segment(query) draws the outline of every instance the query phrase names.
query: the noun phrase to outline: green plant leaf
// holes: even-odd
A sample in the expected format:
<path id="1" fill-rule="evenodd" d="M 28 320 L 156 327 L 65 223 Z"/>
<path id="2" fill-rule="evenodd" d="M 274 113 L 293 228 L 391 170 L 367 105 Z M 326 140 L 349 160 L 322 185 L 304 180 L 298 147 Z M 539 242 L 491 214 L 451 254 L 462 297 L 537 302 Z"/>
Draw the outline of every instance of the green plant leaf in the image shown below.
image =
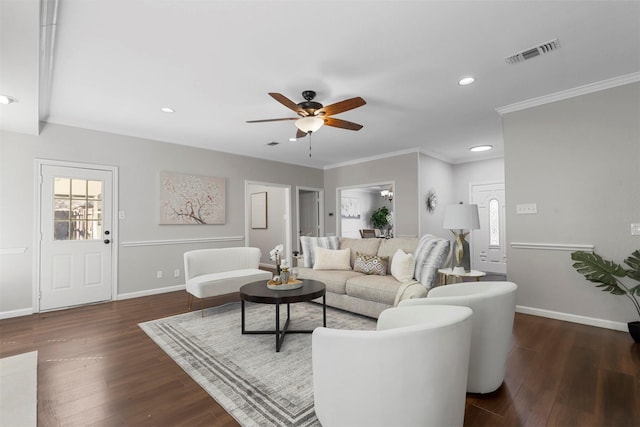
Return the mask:
<path id="1" fill-rule="evenodd" d="M 640 281 L 640 249 L 635 251 L 623 262 L 631 268 L 631 270 L 627 270 L 626 273 L 627 276 L 635 280 Z M 640 288 L 637 292 L 637 295 L 640 295 Z M 639 287 L 633 288 L 635 289 Z"/>
<path id="2" fill-rule="evenodd" d="M 589 253 L 582 251 L 578 251 L 571 254 L 572 260 L 576 261 L 572 266 L 588 280 L 595 283 L 601 283 L 595 287 L 603 288 L 602 291 L 611 293 L 615 295 L 626 295 L 626 291 L 618 286 L 617 277 L 623 277 L 628 273 L 620 265 L 605 259 L 595 253 Z"/>

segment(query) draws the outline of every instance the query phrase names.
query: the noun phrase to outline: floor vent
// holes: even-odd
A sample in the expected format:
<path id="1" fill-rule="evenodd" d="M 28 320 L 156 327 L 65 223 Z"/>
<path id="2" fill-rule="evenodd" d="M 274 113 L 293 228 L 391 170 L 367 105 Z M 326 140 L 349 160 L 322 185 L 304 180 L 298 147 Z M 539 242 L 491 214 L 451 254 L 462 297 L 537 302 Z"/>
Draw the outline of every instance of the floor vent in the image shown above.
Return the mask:
<path id="1" fill-rule="evenodd" d="M 505 62 L 508 64 L 515 64 L 553 51 L 558 49 L 560 46 L 558 39 L 555 39 L 542 44 L 525 50 L 505 58 Z"/>

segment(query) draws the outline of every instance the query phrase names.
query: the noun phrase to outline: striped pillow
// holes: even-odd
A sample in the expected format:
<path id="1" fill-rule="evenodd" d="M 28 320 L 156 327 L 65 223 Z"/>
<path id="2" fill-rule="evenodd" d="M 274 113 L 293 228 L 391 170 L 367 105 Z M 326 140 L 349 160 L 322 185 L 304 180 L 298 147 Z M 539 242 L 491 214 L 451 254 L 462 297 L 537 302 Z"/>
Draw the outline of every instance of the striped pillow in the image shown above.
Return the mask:
<path id="1" fill-rule="evenodd" d="M 450 241 L 442 238 L 427 234 L 422 237 L 418 243 L 415 253 L 415 259 L 416 263 L 415 270 L 415 278 L 429 291 L 437 281 L 438 275 L 437 270 L 443 267 L 449 255 L 450 247 Z"/>
<path id="2" fill-rule="evenodd" d="M 339 239 L 337 236 L 325 237 L 317 237 L 301 236 L 300 238 L 302 255 L 303 255 L 303 266 L 307 268 L 313 268 L 315 261 L 315 248 L 319 247 L 327 249 L 339 249 Z"/>

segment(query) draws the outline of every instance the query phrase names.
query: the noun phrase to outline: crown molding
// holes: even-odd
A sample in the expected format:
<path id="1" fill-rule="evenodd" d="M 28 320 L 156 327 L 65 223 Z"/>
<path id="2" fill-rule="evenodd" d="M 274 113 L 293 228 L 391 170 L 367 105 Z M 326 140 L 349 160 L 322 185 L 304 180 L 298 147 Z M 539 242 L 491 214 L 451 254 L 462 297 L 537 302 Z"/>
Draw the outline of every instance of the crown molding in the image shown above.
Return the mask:
<path id="1" fill-rule="evenodd" d="M 640 72 L 634 73 L 602 81 L 581 86 L 572 89 L 566 90 L 516 103 L 494 109 L 501 115 L 514 112 L 542 105 L 567 99 L 599 91 L 640 81 Z"/>
<path id="2" fill-rule="evenodd" d="M 401 155 L 413 153 L 420 153 L 420 149 L 416 148 L 412 148 L 410 149 L 402 150 L 373 156 L 367 157 L 345 162 L 328 165 L 324 166 L 323 170 L 326 170 L 363 163 L 371 161 L 394 157 Z"/>

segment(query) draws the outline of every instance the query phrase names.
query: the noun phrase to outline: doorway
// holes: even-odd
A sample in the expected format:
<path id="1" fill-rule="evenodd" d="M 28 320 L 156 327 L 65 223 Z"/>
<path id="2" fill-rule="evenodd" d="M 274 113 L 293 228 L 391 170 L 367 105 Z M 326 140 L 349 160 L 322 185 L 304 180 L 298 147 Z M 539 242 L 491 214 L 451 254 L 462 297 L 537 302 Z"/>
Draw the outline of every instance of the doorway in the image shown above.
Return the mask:
<path id="1" fill-rule="evenodd" d="M 274 263 L 270 258 L 270 252 L 276 245 L 283 244 L 286 257 L 290 262 L 291 248 L 291 230 L 290 209 L 291 191 L 289 186 L 277 184 L 245 181 L 245 188 L 245 231 L 245 241 L 247 246 L 258 247 L 261 251 L 261 265 L 267 267 L 275 267 Z M 254 215 L 260 215 L 260 221 L 255 221 Z M 257 200 L 261 201 L 256 204 Z"/>
<path id="2" fill-rule="evenodd" d="M 505 207 L 505 187 L 503 182 L 496 183 L 470 184 L 472 204 L 478 204 L 478 210 L 481 229 L 472 231 L 472 268 L 487 272 L 506 274 L 506 264 Z"/>
<path id="3" fill-rule="evenodd" d="M 386 207 L 390 213 L 391 227 L 395 226 L 395 206 L 394 197 L 395 181 L 384 182 L 373 183 L 347 187 L 340 187 L 336 189 L 336 206 L 340 206 L 340 213 L 336 219 L 336 227 L 337 235 L 341 237 L 354 238 L 360 238 L 360 229 L 373 229 L 373 225 L 371 221 L 371 215 L 377 208 Z M 394 234 L 397 230 L 393 227 Z"/>
<path id="4" fill-rule="evenodd" d="M 81 165 L 48 161 L 39 161 L 36 168 L 38 188 L 37 253 L 36 257 L 37 275 L 34 306 L 37 312 L 112 300 L 115 291 L 115 252 L 114 237 L 116 233 L 113 217 L 117 175 L 117 168 L 112 167 Z"/>
<path id="5" fill-rule="evenodd" d="M 305 236 L 318 237 L 324 235 L 324 223 L 323 219 L 324 205 L 324 190 L 316 188 L 304 187 L 296 187 L 297 195 L 297 204 L 296 208 L 297 216 L 297 242 L 295 246 L 298 252 L 301 252 L 300 241 L 300 237 Z"/>

